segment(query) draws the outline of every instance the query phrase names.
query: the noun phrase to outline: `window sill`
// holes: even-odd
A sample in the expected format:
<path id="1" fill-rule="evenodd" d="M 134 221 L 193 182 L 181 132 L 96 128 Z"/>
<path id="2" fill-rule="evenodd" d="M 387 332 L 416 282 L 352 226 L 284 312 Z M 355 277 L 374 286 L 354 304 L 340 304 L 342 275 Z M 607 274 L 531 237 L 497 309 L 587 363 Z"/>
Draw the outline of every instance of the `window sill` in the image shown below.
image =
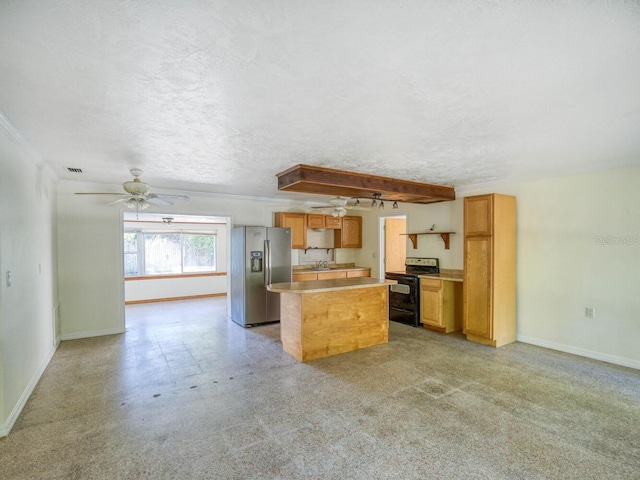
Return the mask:
<path id="1" fill-rule="evenodd" d="M 124 277 L 125 281 L 151 280 L 184 278 L 203 277 L 226 276 L 226 272 L 209 272 L 207 273 L 197 273 L 177 274 L 155 275 L 138 276 L 134 276 Z"/>

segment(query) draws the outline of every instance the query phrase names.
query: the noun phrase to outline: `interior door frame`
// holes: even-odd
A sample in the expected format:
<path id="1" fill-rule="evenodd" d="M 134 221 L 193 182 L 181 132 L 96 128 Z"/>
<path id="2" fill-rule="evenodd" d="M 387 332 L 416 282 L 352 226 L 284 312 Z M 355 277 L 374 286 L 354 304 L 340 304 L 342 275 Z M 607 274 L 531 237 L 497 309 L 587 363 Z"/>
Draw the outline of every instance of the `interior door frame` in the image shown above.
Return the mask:
<path id="1" fill-rule="evenodd" d="M 385 238 L 385 223 L 387 218 L 403 218 L 407 222 L 407 217 L 406 213 L 401 215 L 391 215 L 383 216 L 379 217 L 379 241 L 378 262 L 378 266 L 379 278 L 384 278 L 385 272 L 385 255 L 386 251 Z"/>
<path id="2" fill-rule="evenodd" d="M 225 255 L 227 268 L 226 269 L 226 297 L 227 315 L 230 315 L 231 309 L 231 295 L 229 294 L 231 286 L 230 274 L 231 256 L 230 252 L 231 238 L 231 231 L 233 227 L 233 216 L 210 213 L 176 213 L 170 215 L 174 218 L 185 217 L 217 217 L 225 219 L 226 225 L 226 250 Z M 122 321 L 121 326 L 122 330 L 121 333 L 125 333 L 127 328 L 126 309 L 124 262 L 123 263 L 124 249 L 125 213 L 131 213 L 121 209 L 120 214 L 119 229 L 120 251 L 119 257 L 120 271 L 120 278 L 122 278 L 120 293 L 121 317 Z M 147 211 L 144 213 L 163 215 L 163 212 Z"/>

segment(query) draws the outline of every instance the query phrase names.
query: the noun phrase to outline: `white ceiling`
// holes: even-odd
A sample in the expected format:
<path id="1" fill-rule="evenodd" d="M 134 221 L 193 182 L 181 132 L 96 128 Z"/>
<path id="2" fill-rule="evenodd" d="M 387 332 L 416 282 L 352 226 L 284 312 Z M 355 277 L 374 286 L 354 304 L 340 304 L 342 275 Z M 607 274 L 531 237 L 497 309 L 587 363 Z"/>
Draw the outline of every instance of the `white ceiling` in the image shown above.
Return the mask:
<path id="1" fill-rule="evenodd" d="M 469 0 L 465 1 L 389 0 L 228 0 L 159 1 L 67 0 L 1 0 L 0 5 L 0 110 L 4 115 L 5 130 L 14 128 L 60 179 L 117 184 L 129 179 L 129 167 L 143 168 L 143 180 L 159 188 L 293 198 L 296 194 L 277 192 L 276 173 L 301 163 L 458 187 L 548 177 L 577 172 L 640 164 L 640 1 L 571 0 Z M 66 167 L 82 167 L 84 175 L 67 173 Z"/>

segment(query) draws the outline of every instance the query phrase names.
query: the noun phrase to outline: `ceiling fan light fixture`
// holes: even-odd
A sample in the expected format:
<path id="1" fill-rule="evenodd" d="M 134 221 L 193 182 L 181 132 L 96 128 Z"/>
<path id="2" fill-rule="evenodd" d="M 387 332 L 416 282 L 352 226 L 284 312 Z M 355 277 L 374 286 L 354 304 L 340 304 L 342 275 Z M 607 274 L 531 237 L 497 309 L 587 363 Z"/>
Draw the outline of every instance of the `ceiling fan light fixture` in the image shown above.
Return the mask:
<path id="1" fill-rule="evenodd" d="M 127 200 L 124 204 L 127 208 L 145 209 L 149 207 L 149 203 L 143 198 L 132 197 Z"/>
<path id="2" fill-rule="evenodd" d="M 346 215 L 347 211 L 344 207 L 336 207 L 332 213 L 332 216 L 335 217 L 343 217 Z"/>

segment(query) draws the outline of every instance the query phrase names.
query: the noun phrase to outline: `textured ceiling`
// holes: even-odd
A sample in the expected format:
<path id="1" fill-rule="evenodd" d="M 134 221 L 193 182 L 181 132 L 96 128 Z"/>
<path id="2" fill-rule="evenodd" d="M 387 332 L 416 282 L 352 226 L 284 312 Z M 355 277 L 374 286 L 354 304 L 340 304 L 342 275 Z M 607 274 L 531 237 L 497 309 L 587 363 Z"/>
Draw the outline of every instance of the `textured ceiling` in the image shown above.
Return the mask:
<path id="1" fill-rule="evenodd" d="M 225 1 L 1 0 L 0 5 L 0 112 L 62 180 L 116 184 L 128 179 L 130 166 L 144 169 L 143 179 L 158 188 L 282 197 L 296 195 L 277 191 L 276 173 L 301 163 L 457 187 L 546 177 L 640 163 L 640 1 L 488 1 L 279 0 Z M 83 168 L 83 175 L 67 173 L 66 166 Z"/>

